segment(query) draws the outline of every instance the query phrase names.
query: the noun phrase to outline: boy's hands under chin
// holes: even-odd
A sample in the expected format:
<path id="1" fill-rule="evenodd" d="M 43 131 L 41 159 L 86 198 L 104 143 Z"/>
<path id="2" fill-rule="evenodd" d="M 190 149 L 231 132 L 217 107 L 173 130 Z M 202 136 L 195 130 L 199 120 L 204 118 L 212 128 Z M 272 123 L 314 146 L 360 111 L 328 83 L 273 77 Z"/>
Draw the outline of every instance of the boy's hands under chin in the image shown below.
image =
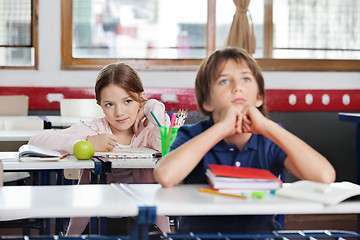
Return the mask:
<path id="1" fill-rule="evenodd" d="M 255 106 L 250 105 L 242 107 L 235 105 L 231 105 L 225 110 L 221 114 L 218 122 L 223 125 L 224 134 L 228 136 L 235 134 L 247 133 L 251 133 L 260 134 L 262 133 L 265 127 L 264 123 L 268 120 Z"/>
<path id="2" fill-rule="evenodd" d="M 266 129 L 265 124 L 268 119 L 254 106 L 250 105 L 249 106 L 245 106 L 242 112 L 242 123 L 241 125 L 242 133 L 251 133 L 260 134 Z"/>
<path id="3" fill-rule="evenodd" d="M 241 107 L 234 105 L 230 105 L 229 107 L 222 112 L 221 113 L 219 117 L 219 121 L 218 122 L 222 124 L 225 127 L 221 128 L 224 130 L 224 134 L 228 136 L 238 133 L 242 133 L 242 120 L 243 116 L 242 113 L 243 107 Z M 216 119 L 213 120 L 216 121 Z"/>
<path id="4" fill-rule="evenodd" d="M 139 110 L 137 117 L 133 126 L 133 130 L 135 135 L 138 136 L 139 132 L 139 126 L 142 120 L 145 118 L 144 123 L 145 128 L 147 126 L 149 122 L 144 112 L 144 107 L 142 106 Z"/>

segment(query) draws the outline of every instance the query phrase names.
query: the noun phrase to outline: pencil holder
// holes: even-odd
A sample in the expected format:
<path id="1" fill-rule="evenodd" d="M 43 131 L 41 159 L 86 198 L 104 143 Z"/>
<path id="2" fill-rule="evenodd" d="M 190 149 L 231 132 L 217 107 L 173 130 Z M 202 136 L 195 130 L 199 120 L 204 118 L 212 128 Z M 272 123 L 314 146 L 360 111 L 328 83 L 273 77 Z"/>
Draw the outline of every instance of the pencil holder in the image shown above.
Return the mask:
<path id="1" fill-rule="evenodd" d="M 160 131 L 161 138 L 162 152 L 162 157 L 164 157 L 169 151 L 171 145 L 175 139 L 176 138 L 179 127 L 159 127 Z"/>

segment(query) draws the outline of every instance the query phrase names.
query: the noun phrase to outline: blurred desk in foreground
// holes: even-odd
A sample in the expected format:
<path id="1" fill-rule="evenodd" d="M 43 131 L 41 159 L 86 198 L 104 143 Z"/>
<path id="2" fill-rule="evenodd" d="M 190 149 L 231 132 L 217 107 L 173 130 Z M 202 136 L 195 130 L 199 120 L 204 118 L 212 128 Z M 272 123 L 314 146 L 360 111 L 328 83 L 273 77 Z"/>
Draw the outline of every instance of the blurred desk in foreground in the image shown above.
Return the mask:
<path id="1" fill-rule="evenodd" d="M 36 218 L 56 218 L 83 216 L 118 217 L 122 216 L 137 217 L 132 226 L 130 239 L 149 239 L 149 226 L 155 223 L 156 215 L 182 216 L 209 215 L 237 215 L 260 214 L 325 214 L 329 213 L 338 214 L 360 213 L 360 200 L 348 200 L 334 206 L 328 206 L 314 202 L 285 198 L 270 194 L 262 199 L 251 198 L 243 199 L 200 192 L 198 188 L 208 188 L 208 185 L 180 185 L 170 188 L 163 188 L 158 184 L 112 184 L 108 185 L 83 185 L 61 186 L 44 186 L 6 187 L 0 188 L 0 221 L 15 217 Z M 165 239 L 199 239 L 196 234 L 181 234 L 183 235 L 168 234 Z M 282 238 L 276 237 L 278 233 L 271 233 L 263 236 L 242 234 L 242 238 Z M 233 239 L 226 236 L 227 234 L 216 233 L 211 235 L 210 239 Z M 343 231 L 342 236 L 349 236 L 360 237 L 357 233 Z M 95 236 L 90 239 L 103 239 L 109 236 Z M 334 238 L 337 234 L 326 235 L 328 231 L 323 231 L 328 238 Z"/>
<path id="2" fill-rule="evenodd" d="M 0 188 L 0 221 L 5 221 L 14 219 L 33 218 L 57 218 L 80 217 L 92 217 L 96 216 L 105 217 L 121 217 L 119 216 L 135 217 L 139 215 L 139 203 L 112 185 L 65 185 L 63 186 L 6 186 Z M 47 225 L 46 233 L 50 234 L 50 225 Z"/>

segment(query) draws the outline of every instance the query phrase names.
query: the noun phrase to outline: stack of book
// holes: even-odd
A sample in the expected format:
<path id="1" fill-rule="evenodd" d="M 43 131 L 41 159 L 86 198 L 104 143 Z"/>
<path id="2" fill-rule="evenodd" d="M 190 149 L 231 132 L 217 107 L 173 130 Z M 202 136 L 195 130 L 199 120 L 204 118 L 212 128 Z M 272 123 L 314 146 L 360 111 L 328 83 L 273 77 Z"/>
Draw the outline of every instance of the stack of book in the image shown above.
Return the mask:
<path id="1" fill-rule="evenodd" d="M 281 188 L 282 184 L 282 181 L 268 170 L 262 169 L 244 167 L 228 166 L 224 165 L 208 164 L 209 168 L 206 173 L 209 184 L 213 190 L 235 190 L 239 189 L 250 190 L 275 190 Z"/>

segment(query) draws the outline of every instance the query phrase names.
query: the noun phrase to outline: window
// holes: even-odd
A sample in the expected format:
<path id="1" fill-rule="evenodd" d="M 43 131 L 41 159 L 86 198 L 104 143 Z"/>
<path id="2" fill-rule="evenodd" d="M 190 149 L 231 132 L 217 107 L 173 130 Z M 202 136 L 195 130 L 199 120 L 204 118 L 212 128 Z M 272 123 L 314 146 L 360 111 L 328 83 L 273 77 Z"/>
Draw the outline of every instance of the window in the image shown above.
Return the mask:
<path id="1" fill-rule="evenodd" d="M 0 68 L 33 68 L 37 69 L 37 50 L 38 46 L 37 33 L 37 18 L 38 0 L 20 0 L 16 1 L 10 0 L 0 0 Z"/>
<path id="2" fill-rule="evenodd" d="M 99 68 L 111 62 L 118 61 L 125 61 L 134 66 L 139 70 L 149 69 L 162 70 L 196 70 L 202 59 L 215 49 L 224 46 L 236 9 L 233 1 L 228 0 L 74 0 L 62 0 L 62 50 L 63 68 Z M 356 0 L 250 0 L 248 16 L 253 25 L 256 38 L 256 50 L 253 55 L 264 70 L 360 71 L 360 43 L 360 14 L 360 3 Z"/>
<path id="3" fill-rule="evenodd" d="M 290 56 L 306 59 L 312 58 L 317 59 L 360 59 L 360 32 L 357 30 L 360 29 L 360 5 L 359 1 L 353 0 L 305 0 L 300 1 L 288 0 L 276 0 L 273 7 L 274 39 L 272 54 L 272 58 L 287 58 Z"/>

